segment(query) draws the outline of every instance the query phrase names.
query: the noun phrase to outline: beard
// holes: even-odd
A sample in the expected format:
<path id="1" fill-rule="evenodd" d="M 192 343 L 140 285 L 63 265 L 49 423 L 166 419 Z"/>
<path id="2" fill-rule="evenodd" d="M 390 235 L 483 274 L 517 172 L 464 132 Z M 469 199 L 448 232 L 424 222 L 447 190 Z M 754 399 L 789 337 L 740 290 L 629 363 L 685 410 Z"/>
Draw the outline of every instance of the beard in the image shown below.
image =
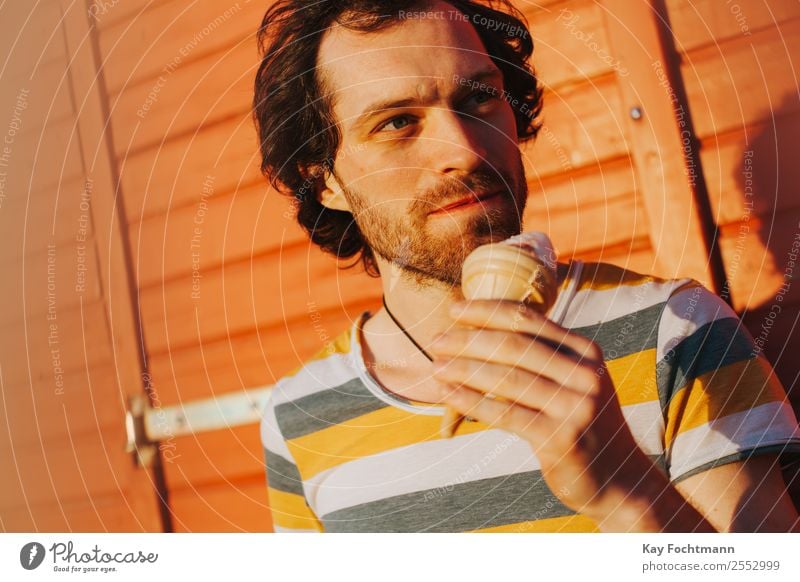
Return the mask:
<path id="1" fill-rule="evenodd" d="M 447 178 L 440 184 L 420 194 L 410 202 L 406 210 L 399 217 L 390 204 L 367 205 L 365 196 L 352 189 L 342 187 L 345 196 L 353 210 L 354 220 L 364 239 L 374 253 L 389 263 L 393 270 L 399 269 L 399 274 L 421 287 L 444 284 L 449 287 L 460 287 L 462 266 L 467 256 L 478 246 L 503 240 L 520 233 L 528 192 L 521 155 L 511 173 L 482 167 L 462 179 Z M 442 204 L 476 193 L 484 193 L 502 188 L 499 201 L 492 201 L 492 206 L 469 210 L 467 215 L 448 218 L 446 214 L 429 217 L 430 213 Z"/>

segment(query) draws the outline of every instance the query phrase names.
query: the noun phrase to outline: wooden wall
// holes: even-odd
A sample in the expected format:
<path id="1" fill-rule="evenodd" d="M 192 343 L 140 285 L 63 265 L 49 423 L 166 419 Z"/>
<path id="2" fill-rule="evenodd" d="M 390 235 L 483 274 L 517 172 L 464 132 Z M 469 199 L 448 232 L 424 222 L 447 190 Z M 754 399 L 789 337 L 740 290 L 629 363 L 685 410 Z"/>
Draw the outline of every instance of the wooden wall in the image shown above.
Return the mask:
<path id="1" fill-rule="evenodd" d="M 800 4 L 790 0 L 731 2 L 669 0 L 668 5 L 689 102 L 702 148 L 702 160 L 716 223 L 720 226 L 720 242 L 735 307 L 774 366 L 787 389 L 793 388 L 794 407 L 800 414 L 797 355 L 800 350 L 798 323 L 800 316 L 800 284 L 791 280 L 800 276 L 800 265 L 791 266 L 797 261 L 800 242 L 800 166 L 794 161 L 800 144 L 800 86 L 797 81 L 800 62 Z"/>
<path id="2" fill-rule="evenodd" d="M 346 327 L 361 310 L 380 306 L 380 283 L 357 272 L 343 271 L 308 242 L 291 217 L 288 203 L 269 188 L 258 173 L 258 153 L 249 110 L 257 56 L 253 36 L 266 6 L 260 2 L 193 0 L 83 2 L 84 18 L 97 78 L 83 84 L 84 92 L 60 104 L 62 121 L 48 120 L 48 157 L 66 169 L 48 184 L 38 169 L 33 174 L 40 223 L 52 222 L 56 191 L 71 192 L 72 200 L 59 196 L 58 229 L 63 229 L 64 280 L 74 271 L 75 198 L 84 184 L 90 160 L 102 149 L 107 159 L 107 181 L 91 195 L 106 200 L 105 214 L 93 223 L 95 231 L 93 291 L 76 298 L 59 288 L 59 330 L 70 341 L 76 386 L 85 381 L 87 367 L 106 376 L 93 387 L 93 403 L 106 424 L 95 426 L 93 414 L 81 416 L 86 440 L 99 439 L 120 463 L 109 472 L 134 481 L 145 471 L 133 470 L 120 448 L 120 394 L 142 393 L 142 371 L 149 372 L 151 395 L 163 406 L 274 383 Z M 524 149 L 530 192 L 526 228 L 549 231 L 562 256 L 605 261 L 666 276 L 692 276 L 714 287 L 703 218 L 682 153 L 683 135 L 662 71 L 674 56 L 659 42 L 657 20 L 645 4 L 618 0 L 517 1 L 529 20 L 536 44 L 535 61 L 546 90 L 545 125 L 536 144 Z M 732 284 L 723 291 L 746 316 L 755 336 L 772 308 L 798 226 L 797 165 L 790 160 L 799 125 L 796 74 L 798 4 L 790 1 L 740 2 L 740 13 L 715 0 L 670 0 L 665 4 L 681 64 L 680 69 L 697 135 L 713 218 L 721 227 L 721 255 Z M 176 438 L 164 467 L 176 531 L 271 531 L 257 425 Z M 7 395 L 13 386 L 26 403 L 32 379 L 20 362 L 37 360 L 42 383 L 52 392 L 52 375 L 45 344 L 26 356 L 19 282 L 4 281 L 14 305 L 2 323 L 1 379 Z M 781 353 L 797 317 L 800 287 L 793 286 L 779 304 L 785 310 L 772 326 L 764 346 L 789 387 L 795 370 Z M 18 273 L 24 245 L 34 260 L 31 283 L 40 295 L 45 287 L 46 234 L 39 243 L 15 220 L 8 223 L 16 249 L 3 260 Z M 98 452 L 64 427 L 49 429 L 61 463 L 75 463 L 71 451 Z M 38 69 L 53 79 L 65 71 L 67 52 L 53 43 Z M 127 342 L 127 379 L 115 378 L 114 351 L 108 346 L 111 335 Z M 126 282 L 130 306 L 113 319 L 109 292 Z M 41 523 L 21 521 L 19 503 L 1 516 L 6 529 L 41 528 Z M 91 138 L 82 148 L 69 140 L 76 115 Z M 145 523 L 143 529 L 160 529 L 151 485 Z M 87 93 L 103 102 L 90 113 L 76 105 Z M 57 476 L 83 492 L 80 479 L 59 465 Z M 745 152 L 751 152 L 753 191 L 746 195 Z M 109 262 L 108 244 L 127 245 L 128 271 L 119 248 Z M 86 480 L 98 484 L 98 496 L 109 487 L 100 475 Z M 109 512 L 128 513 L 107 494 Z M 103 522 L 79 521 L 83 529 L 102 529 Z M 53 15 L 44 25 L 49 35 L 58 25 Z M 72 49 L 77 51 L 83 35 L 73 33 Z M 40 296 L 36 306 L 42 318 L 47 306 Z M 80 329 L 90 329 L 84 351 Z M 102 279 L 121 272 L 113 286 Z M 138 360 L 136 346 L 144 346 L 144 362 Z M 102 440 L 104 433 L 117 436 L 112 444 Z M 59 414 L 57 399 L 47 402 Z M 87 411 L 85 399 L 74 404 Z M 0 221 L 10 214 L 0 207 Z"/>
<path id="3" fill-rule="evenodd" d="M 0 531 L 160 531 L 161 523 L 151 472 L 137 469 L 124 449 L 124 419 L 127 397 L 142 391 L 128 281 L 125 268 L 119 268 L 124 248 L 114 208 L 114 173 L 103 135 L 100 94 L 94 81 L 97 66 L 91 53 L 85 7 L 63 12 L 64 4 L 51 0 L 35 4 L 13 2 L 0 7 L 0 53 L 7 58 L 0 72 L 0 230 L 2 234 L 0 292 L 0 458 Z"/>

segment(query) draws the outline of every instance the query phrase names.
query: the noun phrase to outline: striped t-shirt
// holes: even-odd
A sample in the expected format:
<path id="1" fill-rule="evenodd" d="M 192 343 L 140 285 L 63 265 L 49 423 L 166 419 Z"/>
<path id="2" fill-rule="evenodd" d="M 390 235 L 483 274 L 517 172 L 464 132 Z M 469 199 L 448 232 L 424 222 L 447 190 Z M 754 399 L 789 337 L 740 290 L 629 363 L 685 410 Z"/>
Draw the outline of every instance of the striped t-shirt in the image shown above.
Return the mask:
<path id="1" fill-rule="evenodd" d="M 543 481 L 539 463 L 528 442 L 513 433 L 471 419 L 460 425 L 453 439 L 440 438 L 439 429 L 444 407 L 408 400 L 382 387 L 366 368 L 360 348 L 360 329 L 370 312 L 365 312 L 343 333 L 297 371 L 281 379 L 274 387 L 260 427 L 267 466 L 268 494 L 276 532 L 315 531 L 336 532 L 597 531 L 596 523 L 564 506 Z M 711 467 L 767 452 L 800 453 L 800 431 L 784 390 L 766 359 L 754 348 L 753 339 L 729 306 L 694 279 L 663 279 L 604 264 L 572 260 L 548 318 L 600 345 L 625 418 L 640 448 L 675 482 Z"/>

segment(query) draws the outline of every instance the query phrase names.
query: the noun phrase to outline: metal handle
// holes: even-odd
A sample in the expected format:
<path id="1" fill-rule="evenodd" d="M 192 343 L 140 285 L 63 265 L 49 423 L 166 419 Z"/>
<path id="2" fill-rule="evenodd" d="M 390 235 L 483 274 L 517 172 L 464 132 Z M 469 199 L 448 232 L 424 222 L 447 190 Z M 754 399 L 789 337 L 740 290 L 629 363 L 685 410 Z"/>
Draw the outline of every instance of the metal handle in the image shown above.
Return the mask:
<path id="1" fill-rule="evenodd" d="M 160 441 L 167 441 L 175 437 L 244 425 L 259 422 L 272 390 L 272 385 L 268 386 L 172 406 L 152 408 L 144 396 L 140 396 L 130 399 L 125 421 L 127 438 L 126 452 L 135 453 L 137 462 L 140 466 L 150 466 L 155 455 Z"/>

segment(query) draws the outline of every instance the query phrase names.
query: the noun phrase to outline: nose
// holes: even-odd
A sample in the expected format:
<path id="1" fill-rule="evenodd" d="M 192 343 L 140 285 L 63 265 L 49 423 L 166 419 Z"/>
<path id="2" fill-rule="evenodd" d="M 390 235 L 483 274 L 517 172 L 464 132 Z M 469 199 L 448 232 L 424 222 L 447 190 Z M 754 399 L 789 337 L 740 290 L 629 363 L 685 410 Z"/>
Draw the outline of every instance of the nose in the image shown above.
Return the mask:
<path id="1" fill-rule="evenodd" d="M 489 164 L 487 158 L 486 135 L 481 126 L 487 122 L 477 119 L 473 119 L 458 112 L 442 108 L 436 118 L 435 129 L 428 135 L 432 162 L 432 167 L 444 174 L 469 174 L 476 170 Z"/>

